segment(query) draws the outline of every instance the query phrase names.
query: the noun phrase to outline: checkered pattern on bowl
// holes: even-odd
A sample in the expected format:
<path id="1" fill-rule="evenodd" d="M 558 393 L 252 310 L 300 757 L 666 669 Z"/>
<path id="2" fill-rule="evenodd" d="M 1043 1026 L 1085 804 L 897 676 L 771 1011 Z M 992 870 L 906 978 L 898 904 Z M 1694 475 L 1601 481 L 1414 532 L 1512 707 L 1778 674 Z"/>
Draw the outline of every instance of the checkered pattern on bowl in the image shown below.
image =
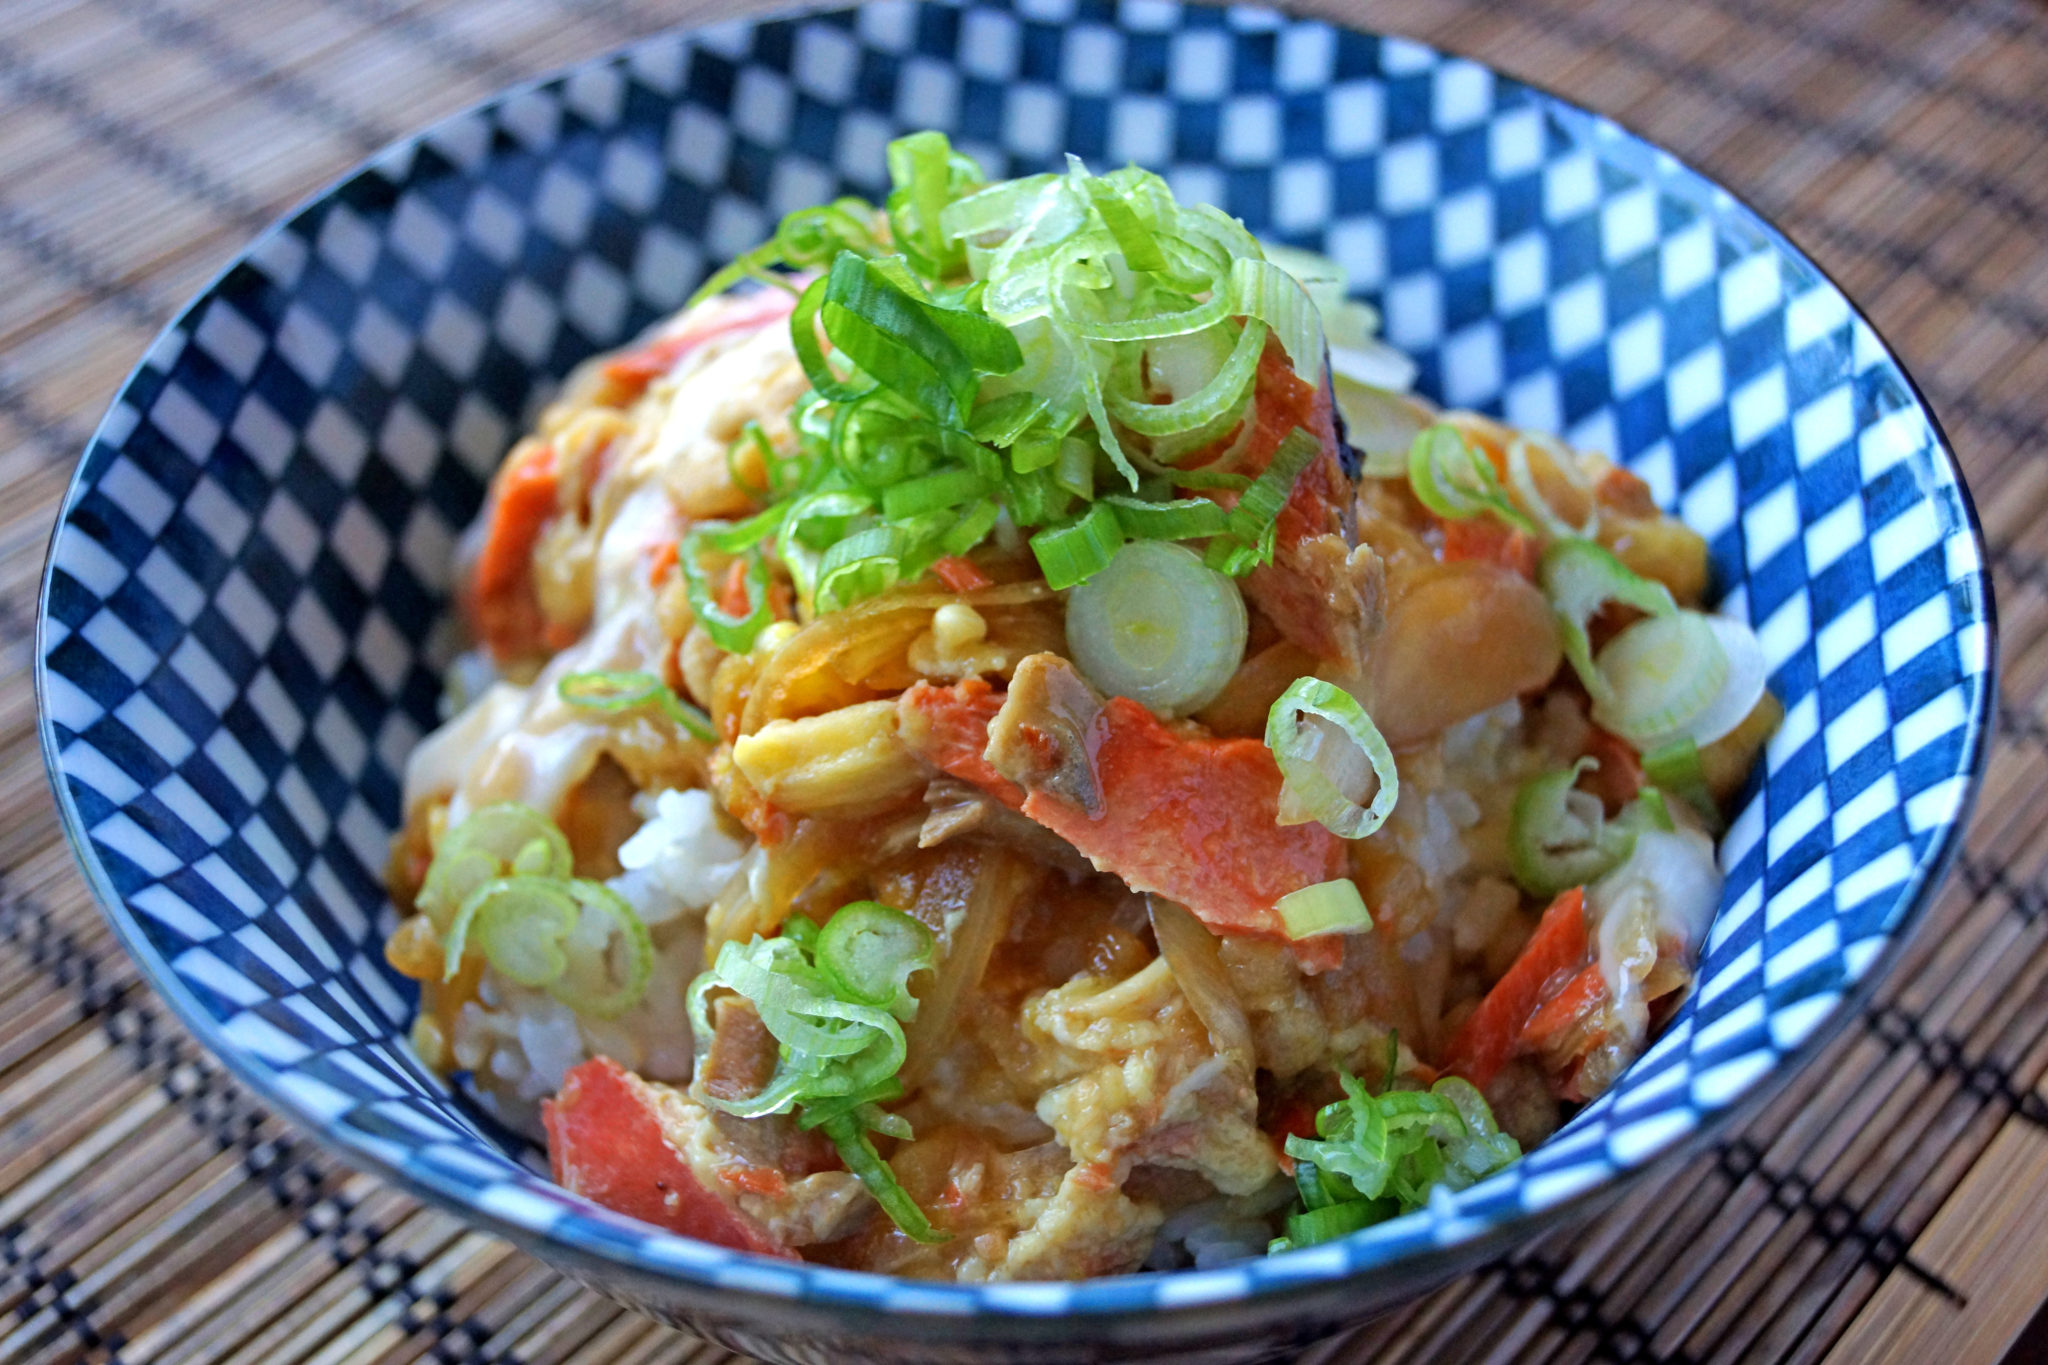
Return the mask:
<path id="1" fill-rule="evenodd" d="M 195 1031 L 280 1108 L 345 1152 L 660 1310 L 734 1335 L 795 1303 L 898 1320 L 1097 1317 L 1092 1332 L 1155 1308 L 1273 1302 L 1396 1262 L 1448 1266 L 1673 1148 L 1779 1072 L 1870 977 L 1955 842 L 1983 747 L 1993 617 L 1977 532 L 1955 467 L 1910 381 L 1831 282 L 1737 201 L 1625 131 L 1485 69 L 1414 45 L 1253 10 L 1032 0 L 956 5 L 892 3 L 667 36 L 508 94 L 395 147 L 263 237 L 164 333 L 124 388 L 86 453 L 53 544 L 39 646 L 44 739 L 61 807 L 93 885 L 152 980 Z M 1726 604 L 1757 627 L 1788 714 L 1721 850 L 1728 883 L 1692 999 L 1622 1082 L 1516 1167 L 1422 1212 L 1306 1252 L 1219 1270 L 1052 1285 L 935 1286 L 750 1258 L 627 1222 L 553 1188 L 404 1045 L 415 994 L 380 958 L 393 916 L 380 884 L 406 750 L 435 722 L 454 535 L 476 512 L 488 474 L 553 380 L 678 305 L 708 268 L 766 235 L 782 212 L 846 193 L 879 196 L 889 138 L 937 126 L 999 176 L 1044 169 L 1070 150 L 1101 169 L 1133 159 L 1266 234 L 1333 254 L 1421 367 L 1421 389 L 1618 455 L 1708 540 Z M 766 1327 L 752 1349 L 795 1349 Z"/>

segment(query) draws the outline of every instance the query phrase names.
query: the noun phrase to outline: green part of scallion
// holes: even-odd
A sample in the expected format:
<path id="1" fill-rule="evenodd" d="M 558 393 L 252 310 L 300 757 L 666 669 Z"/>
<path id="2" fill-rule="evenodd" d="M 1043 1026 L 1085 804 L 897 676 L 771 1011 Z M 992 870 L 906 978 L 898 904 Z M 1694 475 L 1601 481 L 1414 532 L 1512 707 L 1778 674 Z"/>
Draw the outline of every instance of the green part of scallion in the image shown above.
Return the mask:
<path id="1" fill-rule="evenodd" d="M 1358 839 L 1372 834 L 1391 816 L 1400 792 L 1393 752 L 1362 706 L 1346 690 L 1319 678 L 1305 677 L 1294 682 L 1270 708 L 1265 739 L 1284 777 L 1277 818 L 1280 824 L 1299 824 L 1314 820 L 1345 839 Z M 1369 804 L 1359 800 L 1370 782 L 1378 783 Z"/>
<path id="2" fill-rule="evenodd" d="M 595 671 L 565 675 L 557 685 L 558 696 L 569 705 L 598 711 L 628 711 L 651 705 L 696 740 L 714 744 L 718 737 L 706 713 L 682 700 L 661 678 L 649 672 Z"/>
<path id="3" fill-rule="evenodd" d="M 604 884 L 572 876 L 567 840 L 552 822 L 517 802 L 481 807 L 443 837 L 417 902 L 442 934 L 445 980 L 455 980 L 472 948 L 502 977 L 519 986 L 544 989 L 578 1013 L 597 1018 L 614 1018 L 640 1001 L 651 975 L 654 951 L 648 929 L 630 906 Z M 579 927 L 586 914 L 606 922 L 604 935 L 585 934 Z"/>
<path id="4" fill-rule="evenodd" d="M 780 1046 L 776 1072 L 757 1094 L 743 1098 L 711 1097 L 708 1102 L 741 1118 L 794 1112 L 800 1127 L 822 1131 L 896 1225 L 916 1241 L 945 1241 L 872 1145 L 871 1132 L 904 1139 L 913 1136 L 908 1121 L 879 1107 L 904 1093 L 897 1075 L 907 1055 L 902 1022 L 914 1016 L 916 1003 L 906 983 L 933 965 L 936 943 L 928 928 L 901 911 L 869 901 L 843 906 L 822 928 L 800 916 L 788 920 L 780 937 L 723 944 L 712 967 L 691 984 L 685 998 L 698 1038 L 710 1038 L 712 994 L 725 990 L 746 998 Z"/>
<path id="5" fill-rule="evenodd" d="M 1465 1189 L 1521 1157 L 1520 1144 L 1500 1130 L 1483 1096 L 1463 1078 L 1445 1077 L 1426 1090 L 1386 1089 L 1374 1096 L 1354 1075 L 1338 1073 L 1345 1097 L 1322 1108 L 1316 1116 L 1316 1138 L 1288 1136 L 1284 1149 L 1297 1163 L 1297 1188 L 1303 1195 L 1302 1209 L 1287 1219 L 1285 1236 L 1270 1250 L 1287 1250 L 1314 1245 L 1423 1207 L 1437 1187 L 1453 1192 Z M 1302 1165 L 1314 1168 L 1306 1180 L 1300 1173 Z"/>
<path id="6" fill-rule="evenodd" d="M 1320 384 L 1325 364 L 1319 307 L 1341 305 L 1341 278 L 1308 271 L 1322 305 L 1235 220 L 1207 206 L 1178 204 L 1160 177 L 1130 167 L 1095 176 L 1076 160 L 1062 173 L 992 184 L 939 133 L 921 132 L 891 143 L 886 158 L 892 186 L 883 210 L 847 198 L 787 216 L 773 238 L 712 277 L 712 292 L 751 277 L 797 290 L 790 340 L 809 384 L 792 417 L 793 440 L 751 427 L 727 451 L 736 485 L 764 504 L 751 516 L 695 544 L 722 554 L 771 553 L 793 579 L 803 609 L 843 607 L 918 577 L 941 555 L 966 553 L 1006 523 L 1029 537 L 1055 587 L 1073 586 L 1102 571 L 1124 540 L 1208 540 L 1208 563 L 1236 576 L 1272 560 L 1276 518 L 1317 447 L 1305 434 L 1254 477 L 1223 462 L 1180 471 L 1172 463 L 1221 441 L 1249 414 L 1266 340 L 1276 338 L 1298 376 Z M 751 592 L 743 616 L 721 615 L 696 554 L 682 556 L 692 605 L 722 648 L 744 648 L 764 623 L 765 594 Z M 1239 492 L 1229 512 L 1194 494 Z M 815 272 L 800 284 L 774 272 Z"/>

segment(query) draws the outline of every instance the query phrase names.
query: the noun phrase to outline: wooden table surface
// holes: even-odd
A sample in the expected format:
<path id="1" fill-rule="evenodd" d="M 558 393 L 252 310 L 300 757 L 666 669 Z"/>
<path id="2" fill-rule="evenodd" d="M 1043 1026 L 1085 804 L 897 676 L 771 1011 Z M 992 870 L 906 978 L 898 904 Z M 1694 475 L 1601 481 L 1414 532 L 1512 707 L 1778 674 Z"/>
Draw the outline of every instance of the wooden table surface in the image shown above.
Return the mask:
<path id="1" fill-rule="evenodd" d="M 1868 313 L 1930 394 L 1977 496 L 1995 564 L 2005 659 L 1997 742 L 1976 827 L 1936 910 L 1874 1006 L 1785 1095 L 1720 1146 L 1580 1231 L 1551 1237 L 1310 1357 L 1319 1362 L 1869 1360 L 1962 1364 L 2048 1356 L 2048 911 L 2048 466 L 2037 447 L 2048 405 L 2048 15 L 2024 0 L 1322 0 L 1303 9 L 1469 54 L 1621 120 L 1732 188 L 1805 247 Z M 30 634 L 43 549 L 55 508 L 89 429 L 156 330 L 263 224 L 385 142 L 517 80 L 735 5 L 647 0 L 6 0 L 0 7 L 0 746 L 0 1362 L 714 1362 L 724 1354 L 639 1320 L 445 1215 L 338 1166 L 260 1108 L 181 1032 L 111 940 L 62 845 L 34 737 Z"/>

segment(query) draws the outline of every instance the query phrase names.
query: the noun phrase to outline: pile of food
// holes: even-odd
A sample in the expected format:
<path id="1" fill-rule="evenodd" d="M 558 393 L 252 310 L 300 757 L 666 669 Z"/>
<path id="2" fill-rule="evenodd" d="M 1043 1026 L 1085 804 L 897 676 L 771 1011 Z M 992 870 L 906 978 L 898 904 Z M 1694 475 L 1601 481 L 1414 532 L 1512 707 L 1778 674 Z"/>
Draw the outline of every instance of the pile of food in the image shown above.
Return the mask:
<path id="1" fill-rule="evenodd" d="M 386 954 L 422 988 L 414 1045 L 509 1123 L 545 1138 L 558 1181 L 608 1207 L 694 1237 L 770 1255 L 940 1280 L 1075 1277 L 1201 1264 L 1323 1242 L 1497 1172 L 1614 1081 L 1682 998 L 1721 888 L 1712 838 L 1778 715 L 1751 632 L 1703 611 L 1707 550 L 1630 472 L 1548 437 L 1422 403 L 1332 262 L 1267 245 L 1138 168 L 991 182 L 935 133 L 894 143 L 885 205 L 845 200 L 800 212 L 633 348 L 588 363 L 503 463 L 462 554 L 463 610 L 479 647 L 451 672 L 450 717 L 411 757 L 390 888 L 403 915 Z"/>

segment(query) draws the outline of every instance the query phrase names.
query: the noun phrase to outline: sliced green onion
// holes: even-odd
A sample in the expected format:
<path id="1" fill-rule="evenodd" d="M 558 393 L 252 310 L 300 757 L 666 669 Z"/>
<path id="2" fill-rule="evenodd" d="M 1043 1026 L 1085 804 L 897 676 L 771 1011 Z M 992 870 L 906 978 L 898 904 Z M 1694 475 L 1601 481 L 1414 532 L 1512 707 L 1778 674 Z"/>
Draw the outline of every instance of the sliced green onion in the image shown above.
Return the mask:
<path id="1" fill-rule="evenodd" d="M 1067 603 L 1066 635 L 1070 653 L 1083 675 L 1101 692 L 1130 697 L 1161 716 L 1178 716 L 1198 710 L 1221 692 L 1241 664 L 1248 634 L 1248 615 L 1239 589 L 1229 578 L 1205 567 L 1198 554 L 1163 540 L 1139 540 L 1122 546 L 1105 566 L 1074 589 Z"/>
<path id="2" fill-rule="evenodd" d="M 908 1139 L 912 1134 L 908 1122 L 877 1107 L 903 1094 L 898 1075 L 907 1051 L 899 1016 L 871 1000 L 884 999 L 907 1014 L 914 1004 L 902 987 L 912 973 L 930 966 L 933 948 L 929 931 L 898 911 L 864 902 L 844 908 L 822 929 L 801 915 L 788 920 L 783 937 L 724 943 L 713 966 L 690 985 L 685 998 L 701 1049 L 711 1037 L 710 1003 L 713 992 L 728 989 L 751 1001 L 763 1024 L 780 1045 L 776 1073 L 758 1094 L 740 1099 L 709 1097 L 706 1102 L 742 1118 L 795 1112 L 801 1127 L 820 1130 L 834 1142 L 847 1166 L 904 1232 L 921 1242 L 943 1239 L 873 1147 L 870 1131 Z M 902 920 L 915 928 L 924 938 L 905 932 Z"/>
<path id="3" fill-rule="evenodd" d="M 1410 447 L 1408 469 L 1410 482 L 1417 499 L 1434 514 L 1449 520 L 1464 520 L 1489 513 L 1514 528 L 1534 534 L 1538 527 L 1507 498 L 1490 460 L 1456 428 L 1441 422 L 1419 433 Z"/>
<path id="4" fill-rule="evenodd" d="M 1394 1216 L 1399 1210 L 1394 1200 L 1355 1199 L 1288 1216 L 1285 1221 L 1286 1240 L 1290 1249 L 1304 1248 L 1332 1241 Z"/>
<path id="5" fill-rule="evenodd" d="M 1123 541 L 1115 510 L 1099 502 L 1078 520 L 1064 527 L 1039 531 L 1031 537 L 1030 545 L 1049 586 L 1056 590 L 1072 587 L 1089 579 L 1109 564 Z"/>
<path id="6" fill-rule="evenodd" d="M 857 532 L 833 544 L 825 553 L 817 569 L 814 594 L 818 610 L 828 613 L 882 593 L 905 577 L 903 559 L 908 547 L 908 538 L 901 527 L 886 524 Z"/>
<path id="7" fill-rule="evenodd" d="M 1313 819 L 1343 838 L 1365 838 L 1384 824 L 1398 800 L 1399 784 L 1393 752 L 1362 706 L 1345 690 L 1320 678 L 1299 679 L 1272 705 L 1264 738 L 1284 775 L 1279 802 L 1278 824 L 1299 824 Z M 1360 804 L 1346 790 L 1362 788 L 1368 772 L 1378 780 L 1378 789 L 1369 805 Z"/>
<path id="8" fill-rule="evenodd" d="M 909 977 L 932 967 L 937 944 L 929 928 L 902 911 L 870 900 L 845 905 L 824 925 L 817 938 L 814 952 L 819 967 L 842 998 L 885 1009 L 905 1023 L 916 1017 L 917 1001 L 908 990 Z"/>
<path id="9" fill-rule="evenodd" d="M 1274 904 L 1288 937 L 1297 941 L 1324 934 L 1345 934 L 1367 932 L 1373 930 L 1373 919 L 1354 881 L 1348 878 L 1338 878 L 1308 886 L 1279 898 Z"/>
<path id="10" fill-rule="evenodd" d="M 882 1160 L 857 1119 L 847 1116 L 828 1121 L 823 1127 L 826 1136 L 833 1140 L 848 1170 L 858 1178 L 900 1230 L 915 1241 L 926 1244 L 936 1244 L 948 1240 L 948 1236 L 934 1227 L 929 1218 L 897 1180 L 892 1169 Z"/>
<path id="11" fill-rule="evenodd" d="M 892 219 L 898 243 L 915 243 L 927 261 L 937 261 L 943 256 L 947 240 L 940 220 L 950 198 L 948 191 L 951 150 L 947 137 L 935 131 L 920 131 L 892 141 L 886 151 L 887 168 L 903 199 Z"/>
<path id="12" fill-rule="evenodd" d="M 553 822 L 521 802 L 504 802 L 482 807 L 442 836 L 414 904 L 445 937 L 460 909 L 477 890 L 493 880 L 509 876 L 568 877 L 572 868 L 572 855 L 566 838 Z"/>
<path id="13" fill-rule="evenodd" d="M 1655 786 L 1684 801 L 1706 824 L 1710 832 L 1719 833 L 1722 821 L 1721 812 L 1708 787 L 1697 743 L 1688 736 L 1680 736 L 1643 754 L 1642 761 L 1645 776 Z"/>
<path id="14" fill-rule="evenodd" d="M 560 942 L 574 929 L 579 909 L 564 880 L 534 876 L 497 878 L 477 888 L 463 903 L 454 918 L 444 942 L 444 981 L 452 981 L 460 973 L 470 937 L 474 934 L 491 965 L 516 985 L 542 987 L 561 975 L 567 964 Z"/>
<path id="15" fill-rule="evenodd" d="M 1705 615 L 1682 610 L 1669 615 L 1647 617 L 1628 626 L 1602 649 L 1595 666 L 1605 684 L 1604 695 L 1595 695 L 1591 714 L 1595 722 L 1646 750 L 1688 731 L 1721 696 L 1730 674 L 1728 656 Z"/>
<path id="16" fill-rule="evenodd" d="M 598 881 L 578 878 L 567 883 L 570 894 L 584 913 L 595 913 L 609 920 L 612 932 L 601 946 L 583 950 L 580 935 L 573 932 L 564 943 L 566 969 L 547 985 L 549 992 L 577 1013 L 598 1018 L 616 1018 L 641 1001 L 652 973 L 654 951 L 651 935 L 641 919 L 621 896 Z M 496 964 L 501 953 L 489 931 L 483 939 L 484 952 Z"/>
<path id="17" fill-rule="evenodd" d="M 953 507 L 972 498 L 984 488 L 983 480 L 971 470 L 955 468 L 899 483 L 885 489 L 882 496 L 882 512 L 885 517 L 896 520 L 931 511 Z"/>
<path id="18" fill-rule="evenodd" d="M 1310 386 L 1321 387 L 1325 357 L 1321 316 L 1300 282 L 1278 266 L 1261 259 L 1241 257 L 1232 263 L 1231 288 L 1240 314 L 1263 322 L 1285 352 L 1295 373 Z"/>
<path id="19" fill-rule="evenodd" d="M 1312 1161 L 1302 1160 L 1296 1162 L 1294 1177 L 1297 1191 L 1305 1208 L 1310 1211 L 1357 1199 L 1356 1190 L 1340 1176 L 1324 1172 Z"/>
<path id="20" fill-rule="evenodd" d="M 1120 248 L 1126 266 L 1133 271 L 1157 271 L 1165 268 L 1166 261 L 1150 228 L 1111 182 L 1088 174 L 1078 159 L 1069 154 L 1070 176 L 1078 180 Z"/>
<path id="21" fill-rule="evenodd" d="M 790 500 L 776 502 L 761 512 L 721 530 L 706 532 L 705 543 L 721 553 L 737 554 L 761 544 L 776 534 L 794 505 Z"/>
<path id="22" fill-rule="evenodd" d="M 703 522 L 683 537 L 679 543 L 678 564 L 684 578 L 686 593 L 696 619 L 720 648 L 736 654 L 749 651 L 760 630 L 773 619 L 765 561 L 757 548 L 743 552 L 746 565 L 744 581 L 750 610 L 743 617 L 730 614 L 718 605 L 712 585 L 700 561 L 701 550 L 708 542 L 710 535 L 730 528 L 723 522 Z"/>
<path id="23" fill-rule="evenodd" d="M 1580 758 L 1573 766 L 1529 780 L 1518 792 L 1510 814 L 1508 841 L 1511 871 L 1518 885 L 1535 897 L 1548 900 L 1572 887 L 1590 884 L 1624 862 L 1631 855 L 1639 835 L 1650 828 L 1669 832 L 1673 823 L 1656 787 L 1647 787 L 1612 821 L 1606 820 L 1600 798 L 1574 787 L 1579 775 L 1598 766 L 1592 758 Z"/>
<path id="24" fill-rule="evenodd" d="M 623 900 L 600 883 L 583 879 L 513 877 L 487 884 L 466 901 L 444 946 L 448 980 L 460 969 L 461 959 L 471 940 L 494 970 L 517 985 L 543 988 L 581 1015 L 616 1018 L 641 1000 L 652 970 L 653 944 L 645 925 Z M 615 931 L 602 946 L 588 951 L 575 951 L 578 913 L 587 907 L 609 918 Z M 614 939 L 623 957 L 623 970 L 610 980 Z"/>
<path id="25" fill-rule="evenodd" d="M 1321 443 L 1301 427 L 1295 427 L 1281 442 L 1268 466 L 1243 493 L 1227 519 L 1231 532 L 1247 544 L 1258 544 L 1274 524 L 1291 496 L 1294 485 L 1302 472 L 1321 452 Z"/>
<path id="26" fill-rule="evenodd" d="M 990 499 L 984 499 L 969 508 L 941 538 L 941 547 L 947 555 L 962 556 L 981 543 L 995 527 L 1000 515 L 998 503 Z"/>
<path id="27" fill-rule="evenodd" d="M 1617 829 L 1607 823 L 1599 798 L 1574 786 L 1582 772 L 1599 767 L 1592 758 L 1580 758 L 1573 766 L 1528 780 L 1519 790 L 1511 810 L 1508 839 L 1511 868 L 1517 884 L 1532 895 L 1549 900 L 1570 887 L 1587 884 L 1619 863 L 1628 853 Z"/>
<path id="28" fill-rule="evenodd" d="M 1609 601 L 1631 606 L 1654 617 L 1671 615 L 1679 609 L 1665 585 L 1639 576 L 1603 547 L 1588 540 L 1569 538 L 1556 541 L 1545 552 L 1538 566 L 1538 582 L 1550 603 L 1561 631 L 1564 653 L 1595 703 L 1612 697 L 1609 682 L 1594 665 L 1588 628 L 1593 616 Z"/>
<path id="29" fill-rule="evenodd" d="M 1242 407 L 1256 378 L 1260 358 L 1268 332 L 1265 323 L 1254 319 L 1244 324 L 1228 358 L 1210 382 L 1193 393 L 1166 404 L 1155 404 L 1118 394 L 1106 399 L 1110 412 L 1131 431 L 1154 437 L 1168 436 L 1204 426 Z"/>
<path id="30" fill-rule="evenodd" d="M 1298 1162 L 1314 1163 L 1324 1181 L 1339 1178 L 1357 1197 L 1316 1206 L 1312 1203 L 1288 1222 L 1289 1246 L 1310 1245 L 1306 1238 L 1336 1234 L 1424 1206 L 1433 1188 L 1463 1189 L 1520 1157 L 1519 1144 L 1499 1129 L 1479 1092 L 1461 1078 L 1444 1078 L 1426 1091 L 1390 1090 L 1375 1097 L 1350 1073 L 1338 1073 L 1346 1098 L 1324 1107 L 1316 1117 L 1317 1138 L 1288 1137 L 1284 1150 Z"/>
<path id="31" fill-rule="evenodd" d="M 565 675 L 558 684 L 557 693 L 565 703 L 581 708 L 608 711 L 625 711 L 652 704 L 693 738 L 706 743 L 715 743 L 718 736 L 704 712 L 684 701 L 657 675 L 646 672 L 592 671 Z"/>
<path id="32" fill-rule="evenodd" d="M 1133 540 L 1179 541 L 1217 535 L 1226 530 L 1226 511 L 1219 503 L 1203 498 L 1149 500 L 1121 495 L 1110 495 L 1102 500 L 1113 508 L 1124 535 Z"/>
<path id="33" fill-rule="evenodd" d="M 1015 444 L 1046 411 L 1047 405 L 1043 398 L 1033 392 L 1019 391 L 983 401 L 974 409 L 969 424 L 969 433 L 978 441 L 994 446 L 1009 447 Z"/>

